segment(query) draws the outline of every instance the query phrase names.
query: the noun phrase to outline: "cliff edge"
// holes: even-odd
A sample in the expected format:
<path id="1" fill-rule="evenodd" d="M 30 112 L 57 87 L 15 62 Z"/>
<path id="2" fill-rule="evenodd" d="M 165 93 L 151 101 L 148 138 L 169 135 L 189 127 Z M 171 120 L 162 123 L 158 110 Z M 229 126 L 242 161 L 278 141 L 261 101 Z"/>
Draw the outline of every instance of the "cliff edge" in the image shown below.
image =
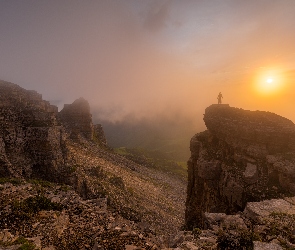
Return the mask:
<path id="1" fill-rule="evenodd" d="M 185 221 L 187 227 L 204 227 L 204 213 L 222 213 L 233 214 L 244 209 L 247 202 L 261 201 L 266 199 L 279 198 L 295 194 L 295 126 L 293 122 L 274 113 L 259 111 L 250 111 L 231 107 L 227 104 L 222 105 L 212 105 L 205 109 L 204 120 L 208 130 L 197 134 L 192 138 L 190 144 L 191 156 L 188 162 L 188 182 Z"/>

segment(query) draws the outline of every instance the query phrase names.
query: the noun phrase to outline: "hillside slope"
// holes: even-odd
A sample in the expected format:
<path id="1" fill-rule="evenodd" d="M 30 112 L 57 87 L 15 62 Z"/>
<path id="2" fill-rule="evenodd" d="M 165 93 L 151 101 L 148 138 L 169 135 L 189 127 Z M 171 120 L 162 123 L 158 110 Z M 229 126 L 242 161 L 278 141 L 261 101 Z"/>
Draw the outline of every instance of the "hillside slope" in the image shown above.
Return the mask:
<path id="1" fill-rule="evenodd" d="M 15 203 L 23 204 L 30 195 L 30 190 L 37 188 L 29 186 L 30 180 L 42 180 L 49 181 L 55 190 L 58 186 L 69 185 L 86 204 L 97 199 L 106 199 L 107 221 L 110 216 L 121 218 L 135 227 L 141 228 L 141 232 L 148 232 L 157 244 L 165 246 L 170 235 L 174 235 L 184 221 L 184 203 L 186 180 L 174 174 L 167 173 L 160 169 L 155 169 L 145 165 L 141 165 L 113 152 L 107 145 L 101 126 L 93 124 L 88 102 L 81 97 L 72 104 L 65 105 L 64 109 L 58 112 L 56 107 L 43 100 L 41 95 L 34 91 L 25 90 L 15 84 L 0 81 L 0 118 L 0 177 L 4 183 L 1 187 L 4 193 L 8 193 L 7 199 L 2 199 L 1 206 L 8 213 L 0 214 L 1 219 L 15 211 L 10 209 Z M 1 225 L 1 229 L 8 231 L 14 235 L 20 233 L 25 238 L 38 236 L 33 232 L 25 230 L 33 225 L 28 219 L 28 224 L 24 223 L 20 232 L 8 224 Z M 59 246 L 52 242 L 41 241 L 42 247 L 49 244 L 53 244 L 55 249 L 71 249 L 70 245 L 81 244 L 69 235 L 63 235 L 64 230 L 59 235 L 65 242 Z M 55 200 L 46 194 L 59 191 L 53 191 L 46 187 L 42 190 L 51 202 Z M 21 182 L 21 187 L 7 185 L 10 181 Z M 64 209 L 62 213 L 71 218 L 71 208 Z M 22 190 L 26 190 L 23 195 L 9 196 Z M 92 247 L 94 237 L 92 233 L 88 242 Z M 125 249 L 123 244 L 115 249 Z M 109 229 L 103 228 L 100 232 L 104 231 Z"/>

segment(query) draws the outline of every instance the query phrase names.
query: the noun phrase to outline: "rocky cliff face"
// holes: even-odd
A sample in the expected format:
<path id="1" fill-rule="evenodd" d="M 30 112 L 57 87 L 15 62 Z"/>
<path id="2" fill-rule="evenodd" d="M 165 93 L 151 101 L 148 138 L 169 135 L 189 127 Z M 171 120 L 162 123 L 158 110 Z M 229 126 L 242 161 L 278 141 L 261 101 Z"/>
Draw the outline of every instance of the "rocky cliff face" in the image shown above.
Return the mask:
<path id="1" fill-rule="evenodd" d="M 15 84 L 2 81 L 0 83 L 0 176 L 21 177 L 31 178 L 31 177 L 48 179 L 56 181 L 68 174 L 69 171 L 68 166 L 72 163 L 68 156 L 67 138 L 79 138 L 83 137 L 89 140 L 93 140 L 94 130 L 89 105 L 87 101 L 81 98 L 69 105 L 65 105 L 64 109 L 59 114 L 57 107 L 42 99 L 42 96 L 35 91 L 26 90 Z M 104 136 L 102 128 L 99 132 L 98 140 L 102 137 L 102 144 L 107 145 Z"/>
<path id="2" fill-rule="evenodd" d="M 28 177 L 36 175 L 40 176 L 45 175 L 50 171 L 54 176 L 59 166 L 65 164 L 65 138 L 66 134 L 62 126 L 58 125 L 56 118 L 57 111 L 57 107 L 53 106 L 48 102 L 43 100 L 41 95 L 34 91 L 25 90 L 14 84 L 1 81 L 0 84 L 0 176 Z"/>
<path id="3" fill-rule="evenodd" d="M 208 130 L 195 135 L 190 142 L 191 157 L 188 162 L 188 182 L 186 208 L 186 226 L 191 227 L 204 227 L 204 212 L 233 214 L 244 209 L 247 202 L 258 201 L 295 194 L 295 125 L 290 120 L 269 112 L 253 111 L 248 111 L 224 105 L 212 105 L 205 110 L 204 121 Z"/>

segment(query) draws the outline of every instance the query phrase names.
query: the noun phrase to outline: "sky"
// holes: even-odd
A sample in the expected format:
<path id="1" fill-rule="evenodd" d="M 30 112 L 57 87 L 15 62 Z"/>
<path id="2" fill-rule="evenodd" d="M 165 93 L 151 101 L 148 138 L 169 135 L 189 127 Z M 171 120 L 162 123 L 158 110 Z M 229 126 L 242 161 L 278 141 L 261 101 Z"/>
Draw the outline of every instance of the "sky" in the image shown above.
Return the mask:
<path id="1" fill-rule="evenodd" d="M 64 103 L 71 103 L 81 96 L 89 101 L 95 118 L 116 121 L 124 119 L 158 119 L 162 117 L 173 120 L 181 119 L 190 121 L 196 127 L 196 131 L 205 128 L 202 120 L 205 107 L 217 102 L 217 96 L 220 91 L 223 95 L 223 102 L 235 107 L 246 109 L 271 111 L 295 121 L 295 45 L 295 0 L 92 0 L 0 0 L 0 79 L 15 83 L 26 89 L 33 89 L 42 94 L 44 99 L 62 108 Z"/>

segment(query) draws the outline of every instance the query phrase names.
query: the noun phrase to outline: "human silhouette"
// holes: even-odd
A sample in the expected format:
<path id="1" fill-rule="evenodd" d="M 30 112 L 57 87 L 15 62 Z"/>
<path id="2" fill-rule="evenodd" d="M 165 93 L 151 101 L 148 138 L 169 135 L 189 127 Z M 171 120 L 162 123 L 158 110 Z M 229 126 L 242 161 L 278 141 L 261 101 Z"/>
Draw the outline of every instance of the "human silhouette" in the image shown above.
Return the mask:
<path id="1" fill-rule="evenodd" d="M 223 97 L 221 93 L 220 91 L 217 97 L 218 101 L 218 104 L 221 104 L 222 103 L 222 99 Z"/>

